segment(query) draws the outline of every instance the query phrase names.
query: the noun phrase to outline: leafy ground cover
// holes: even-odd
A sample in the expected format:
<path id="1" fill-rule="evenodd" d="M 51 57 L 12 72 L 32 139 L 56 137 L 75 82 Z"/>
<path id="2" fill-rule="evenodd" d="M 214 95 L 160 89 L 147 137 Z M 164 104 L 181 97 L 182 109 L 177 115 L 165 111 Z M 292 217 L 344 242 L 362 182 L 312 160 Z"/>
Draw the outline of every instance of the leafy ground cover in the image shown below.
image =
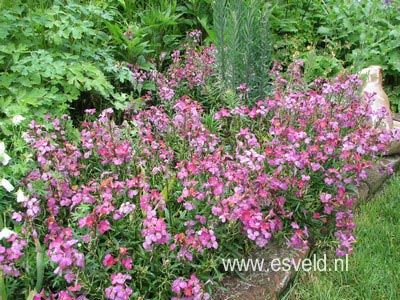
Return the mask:
<path id="1" fill-rule="evenodd" d="M 390 181 L 383 191 L 366 203 L 362 203 L 357 212 L 355 218 L 357 225 L 356 233 L 358 242 L 354 245 L 354 254 L 348 257 L 348 272 L 313 272 L 300 274 L 292 287 L 282 299 L 330 299 L 334 300 L 359 299 L 398 299 L 400 295 L 399 277 L 400 271 L 398 262 L 400 258 L 399 251 L 399 242 L 400 226 L 398 221 L 400 216 L 398 208 L 400 201 L 399 193 L 400 187 L 400 178 L 397 173 Z"/>

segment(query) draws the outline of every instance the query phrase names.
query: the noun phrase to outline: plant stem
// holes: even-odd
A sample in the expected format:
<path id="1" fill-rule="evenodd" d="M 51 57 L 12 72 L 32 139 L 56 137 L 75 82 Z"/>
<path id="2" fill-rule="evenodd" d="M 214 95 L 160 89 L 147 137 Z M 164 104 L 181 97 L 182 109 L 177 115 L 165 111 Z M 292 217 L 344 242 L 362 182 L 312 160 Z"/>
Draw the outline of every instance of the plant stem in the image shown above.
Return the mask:
<path id="1" fill-rule="evenodd" d="M 36 258 L 36 266 L 37 276 L 35 290 L 39 293 L 42 288 L 43 281 L 44 275 L 44 252 L 38 241 L 37 253 Z"/>
<path id="2" fill-rule="evenodd" d="M 4 273 L 0 272 L 0 300 L 7 300 L 7 293 L 5 284 L 3 274 Z"/>

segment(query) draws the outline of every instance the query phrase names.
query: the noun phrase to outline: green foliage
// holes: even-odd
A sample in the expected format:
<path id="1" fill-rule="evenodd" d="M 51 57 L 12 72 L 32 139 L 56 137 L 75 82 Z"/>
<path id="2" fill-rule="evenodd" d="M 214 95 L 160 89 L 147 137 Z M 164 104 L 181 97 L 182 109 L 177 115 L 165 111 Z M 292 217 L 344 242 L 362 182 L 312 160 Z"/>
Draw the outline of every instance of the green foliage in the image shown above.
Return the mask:
<path id="1" fill-rule="evenodd" d="M 354 66 L 356 72 L 370 65 L 379 65 L 383 68 L 386 78 L 386 84 L 398 86 L 400 83 L 398 79 L 400 72 L 400 44 L 399 40 L 400 34 L 400 19 L 398 9 L 400 2 L 396 1 L 388 5 L 377 1 L 348 2 L 344 2 L 340 5 L 330 5 L 326 18 L 326 25 L 318 27 L 318 32 L 320 36 L 337 49 L 336 57 L 344 61 L 346 66 Z M 393 100 L 396 105 L 400 105 L 399 94 L 396 94 Z"/>
<path id="2" fill-rule="evenodd" d="M 187 20 L 187 23 L 193 28 L 198 28 L 202 27 L 206 30 L 209 26 L 209 20 L 211 23 L 212 9 L 212 0 L 178 0 L 178 9 Z"/>
<path id="3" fill-rule="evenodd" d="M 343 61 L 336 58 L 333 54 L 329 55 L 323 50 L 318 50 L 314 47 L 308 52 L 304 52 L 299 54 L 299 58 L 304 61 L 305 75 L 305 79 L 309 82 L 313 81 L 317 77 L 331 77 L 337 74 L 344 69 L 343 65 Z"/>
<path id="4" fill-rule="evenodd" d="M 289 64 L 294 58 L 302 58 L 305 62 L 305 68 L 308 72 L 307 76 L 310 80 L 321 75 L 334 76 L 345 67 L 353 73 L 371 65 L 381 65 L 385 74 L 385 85 L 390 85 L 391 89 L 388 93 L 395 106 L 400 106 L 400 92 L 399 83 L 400 67 L 399 42 L 400 32 L 399 1 L 390 1 L 386 4 L 379 0 L 363 1 L 310 1 L 306 0 L 296 1 L 284 1 L 278 0 L 272 8 L 270 17 L 274 43 L 274 59 Z"/>
<path id="5" fill-rule="evenodd" d="M 245 83 L 250 90 L 250 95 L 256 100 L 265 95 L 268 90 L 268 72 L 271 65 L 270 33 L 269 28 L 269 6 L 265 1 L 255 0 L 222 0 L 213 2 L 213 13 L 214 21 L 212 37 L 217 51 L 217 62 L 222 84 L 224 90 L 229 89 L 236 90 L 239 85 Z"/>
<path id="6" fill-rule="evenodd" d="M 185 19 L 181 19 L 181 15 L 177 10 L 177 1 L 172 1 L 163 0 L 156 3 L 158 4 L 150 3 L 147 9 L 141 12 L 139 12 L 140 24 L 144 29 L 144 31 L 148 36 L 153 49 L 155 49 L 156 53 L 159 53 L 168 46 L 177 47 L 178 39 L 183 36 L 179 29 L 179 24 L 184 23 Z"/>
<path id="7" fill-rule="evenodd" d="M 83 92 L 90 93 L 92 101 L 88 106 L 101 108 L 101 99 L 117 99 L 121 96 L 113 88 L 130 82 L 132 72 L 125 66 L 120 64 L 114 59 L 115 48 L 119 46 L 108 33 L 104 25 L 106 22 L 112 23 L 117 12 L 112 10 L 104 11 L 99 6 L 89 5 L 81 5 L 71 2 L 64 3 L 56 1 L 53 5 L 42 6 L 38 8 L 21 3 L 8 9 L 5 4 L 0 17 L 0 96 L 1 126 L 4 134 L 8 135 L 7 128 L 10 118 L 18 114 L 31 117 L 41 117 L 50 111 L 54 114 L 66 112 L 72 102 L 80 98 Z M 136 40 L 128 45 L 129 53 L 138 56 L 145 52 L 146 44 Z"/>
<path id="8" fill-rule="evenodd" d="M 319 39 L 315 32 L 315 28 L 318 27 L 323 17 L 324 9 L 322 1 L 314 1 L 304 0 L 296 1 L 276 0 L 274 4 L 271 8 L 270 21 L 273 41 L 274 59 L 287 65 L 291 63 L 297 56 L 300 52 L 306 52 L 307 48 L 308 47 L 319 44 Z"/>
<path id="9" fill-rule="evenodd" d="M 118 1 L 112 1 L 109 5 L 117 7 L 122 18 L 126 23 L 121 25 L 131 29 L 133 34 L 133 38 L 140 37 L 147 43 L 152 52 L 152 56 L 156 58 L 163 52 L 168 52 L 177 48 L 181 40 L 187 32 L 202 26 L 208 27 L 208 23 L 207 16 L 211 15 L 211 0 L 192 0 L 188 1 L 176 0 L 158 0 L 146 1 L 134 0 L 130 1 L 120 0 Z"/>
<path id="10" fill-rule="evenodd" d="M 143 62 L 143 55 L 154 51 L 147 48 L 149 44 L 147 41 L 143 41 L 145 34 L 137 25 L 131 26 L 124 24 L 120 24 L 113 22 L 105 21 L 107 28 L 113 39 L 113 41 L 118 47 L 116 50 L 116 57 L 122 60 L 126 61 L 130 63 L 139 63 L 141 59 Z"/>

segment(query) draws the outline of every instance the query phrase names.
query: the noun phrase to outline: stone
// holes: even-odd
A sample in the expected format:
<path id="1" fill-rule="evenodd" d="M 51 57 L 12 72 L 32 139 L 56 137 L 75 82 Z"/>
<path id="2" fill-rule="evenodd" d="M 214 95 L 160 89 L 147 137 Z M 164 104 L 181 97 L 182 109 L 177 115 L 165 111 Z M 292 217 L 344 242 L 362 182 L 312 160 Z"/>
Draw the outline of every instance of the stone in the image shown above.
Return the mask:
<path id="1" fill-rule="evenodd" d="M 388 165 L 389 167 L 390 165 L 394 172 L 398 170 L 400 166 L 400 155 L 396 155 L 392 156 L 389 156 L 382 159 L 382 161 L 383 167 L 376 166 L 372 168 L 368 171 L 368 176 L 366 181 L 364 182 L 368 185 L 369 191 L 368 197 L 369 197 L 376 193 L 380 187 L 381 187 L 384 182 L 390 175 L 388 171 Z M 382 168 L 383 172 L 380 170 Z"/>
<path id="2" fill-rule="evenodd" d="M 354 204 L 355 206 L 359 200 L 361 200 L 368 199 L 370 192 L 369 187 L 367 183 L 363 182 L 357 189 L 357 196 L 355 200 L 356 200 Z"/>
<path id="3" fill-rule="evenodd" d="M 373 65 L 360 71 L 361 76 L 366 76 L 362 89 L 362 93 L 365 99 L 370 99 L 372 96 L 371 108 L 373 112 L 372 119 L 372 125 L 374 126 L 379 125 L 389 130 L 394 129 L 400 129 L 400 123 L 398 120 L 397 116 L 392 114 L 389 99 L 383 88 L 383 72 L 380 66 Z M 400 141 L 395 139 L 391 144 L 387 150 L 388 155 L 396 154 L 400 153 Z M 383 118 L 379 116 L 382 109 L 386 109 L 386 114 Z"/>
<path id="4" fill-rule="evenodd" d="M 375 114 L 383 108 L 386 109 L 387 114 L 385 118 L 380 123 L 387 129 L 393 129 L 393 121 L 391 113 L 390 104 L 388 97 L 385 92 L 382 85 L 383 79 L 383 72 L 380 66 L 373 65 L 363 69 L 359 74 L 364 77 L 365 75 L 365 80 L 362 89 L 362 93 L 367 100 L 372 96 L 373 100 L 371 104 L 371 109 Z M 381 119 L 374 114 L 372 120 L 374 127 L 377 123 Z"/>
<path id="5" fill-rule="evenodd" d="M 290 249 L 285 245 L 281 245 L 273 240 L 268 243 L 264 248 L 259 248 L 252 252 L 250 258 L 254 260 L 264 261 L 264 267 L 262 271 L 258 270 L 250 270 L 246 272 L 240 272 L 242 279 L 235 275 L 228 275 L 222 280 L 221 285 L 229 291 L 216 290 L 212 300 L 262 300 L 270 299 L 273 300 L 278 299 L 278 295 L 287 289 L 296 274 L 294 268 L 288 271 L 281 270 L 277 271 L 272 270 L 271 266 L 271 262 L 275 259 L 279 258 L 281 262 L 284 258 L 294 259 L 297 263 L 308 256 L 309 249 L 299 250 Z"/>

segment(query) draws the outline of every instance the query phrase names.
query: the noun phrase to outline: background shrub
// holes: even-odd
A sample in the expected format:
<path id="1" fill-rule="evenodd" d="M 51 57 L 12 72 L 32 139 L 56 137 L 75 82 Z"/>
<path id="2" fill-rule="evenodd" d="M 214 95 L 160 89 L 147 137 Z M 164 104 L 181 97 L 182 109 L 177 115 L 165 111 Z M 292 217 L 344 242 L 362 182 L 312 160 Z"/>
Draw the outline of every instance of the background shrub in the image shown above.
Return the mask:
<path id="1" fill-rule="evenodd" d="M 26 5 L 21 4 L 18 8 L 3 9 L 1 19 L 2 28 L 1 65 L 2 73 L 1 77 L 2 117 L 11 117 L 17 114 L 28 115 L 32 111 L 35 116 L 43 116 L 49 109 L 55 112 L 66 111 L 70 102 L 77 99 L 82 91 L 93 91 L 104 97 L 110 96 L 112 87 L 100 66 L 105 63 L 105 59 L 110 57 L 106 49 L 98 52 L 94 51 L 96 43 L 106 43 L 108 39 L 105 34 L 96 30 L 94 22 L 103 17 L 111 18 L 111 15 L 104 14 L 95 7 L 85 7 L 72 4 L 62 8 L 57 4 L 48 9 L 38 9 L 32 10 Z"/>
<path id="2" fill-rule="evenodd" d="M 252 0 L 245 1 L 239 0 L 229 0 L 225 1 L 214 1 L 213 6 L 213 30 L 211 34 L 211 40 L 215 44 L 216 50 L 217 68 L 219 72 L 220 82 L 223 92 L 227 89 L 235 91 L 239 88 L 251 95 L 247 99 L 243 99 L 242 103 L 249 103 L 249 99 L 259 99 L 266 95 L 268 91 L 268 85 L 269 79 L 267 75 L 270 68 L 272 60 L 270 47 L 271 43 L 269 23 L 269 4 L 264 1 Z"/>
<path id="3" fill-rule="evenodd" d="M 399 49 L 398 34 L 400 26 L 398 15 L 400 1 L 380 1 L 376 0 L 368 1 L 305 1 L 277 1 L 272 9 L 270 17 L 274 43 L 274 58 L 278 61 L 289 63 L 296 58 L 302 58 L 306 63 L 305 68 L 309 73 L 308 77 L 310 81 L 317 76 L 336 76 L 344 67 L 353 73 L 371 65 L 381 65 L 385 74 L 385 85 L 393 104 L 393 110 L 397 111 L 399 102 L 399 61 L 398 57 Z"/>

